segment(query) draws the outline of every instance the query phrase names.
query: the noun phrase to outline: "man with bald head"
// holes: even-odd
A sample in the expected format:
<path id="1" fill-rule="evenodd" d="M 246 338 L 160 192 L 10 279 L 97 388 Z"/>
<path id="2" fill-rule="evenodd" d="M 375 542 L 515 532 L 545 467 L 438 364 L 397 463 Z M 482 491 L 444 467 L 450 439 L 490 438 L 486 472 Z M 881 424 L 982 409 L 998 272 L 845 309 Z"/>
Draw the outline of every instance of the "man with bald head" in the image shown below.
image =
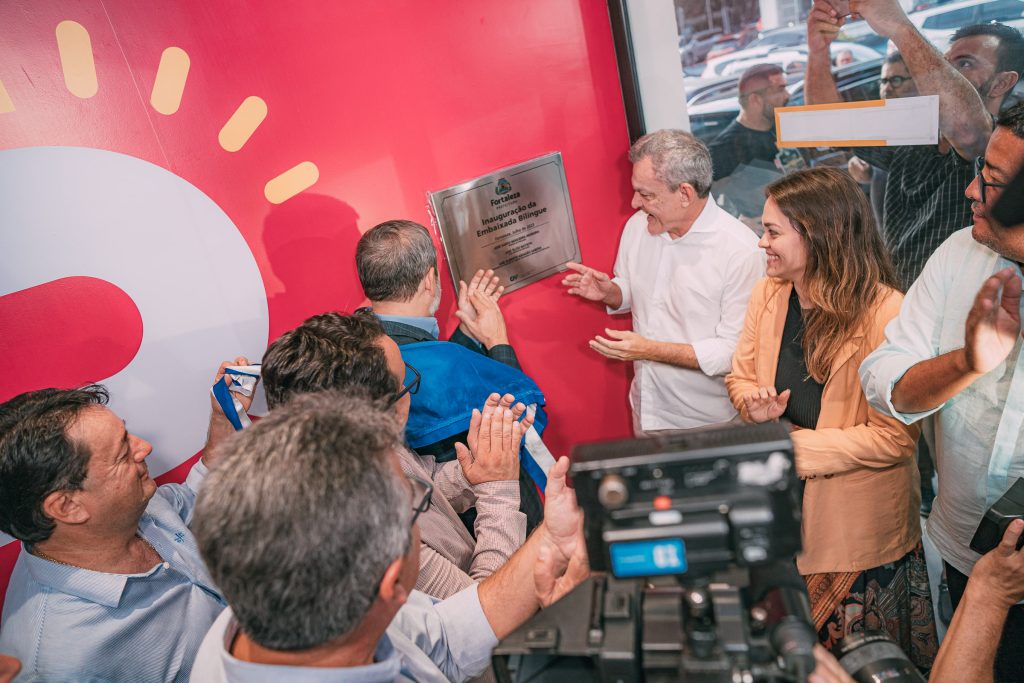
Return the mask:
<path id="1" fill-rule="evenodd" d="M 774 108 L 785 106 L 789 99 L 784 70 L 776 64 L 758 64 L 747 69 L 740 78 L 738 88 L 741 111 L 737 118 L 713 141 L 709 148 L 712 157 L 713 177 L 715 181 L 730 175 L 740 167 L 756 161 L 767 167 L 774 167 L 774 160 L 777 153 Z"/>

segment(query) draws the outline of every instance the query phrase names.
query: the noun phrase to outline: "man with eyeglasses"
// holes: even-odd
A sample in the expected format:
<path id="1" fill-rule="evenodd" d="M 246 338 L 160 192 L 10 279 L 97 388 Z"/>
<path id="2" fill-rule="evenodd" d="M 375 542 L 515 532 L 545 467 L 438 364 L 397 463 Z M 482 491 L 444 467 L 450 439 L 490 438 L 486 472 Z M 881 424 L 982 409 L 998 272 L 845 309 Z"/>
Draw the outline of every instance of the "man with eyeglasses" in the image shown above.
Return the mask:
<path id="1" fill-rule="evenodd" d="M 879 83 L 879 94 L 881 99 L 887 99 L 918 96 L 918 91 L 899 51 L 888 54 L 881 68 Z M 848 170 L 854 179 L 870 188 L 869 194 L 874 215 L 879 226 L 883 225 L 885 191 L 888 174 L 885 170 L 874 166 L 856 155 L 849 159 Z"/>
<path id="2" fill-rule="evenodd" d="M 715 139 L 709 146 L 712 159 L 713 180 L 717 181 L 730 175 L 738 168 L 757 161 L 769 169 L 774 169 L 774 161 L 777 154 L 774 108 L 785 106 L 789 99 L 784 69 L 776 64 L 758 64 L 745 69 L 737 84 L 741 113 Z"/>
<path id="3" fill-rule="evenodd" d="M 194 526 L 199 550 L 230 605 L 209 630 L 192 667 L 193 680 L 214 683 L 222 681 L 460 681 L 485 671 L 495 645 L 535 613 L 567 593 L 589 574 L 580 510 L 566 482 L 569 461 L 563 457 L 549 472 L 544 522 L 506 564 L 489 577 L 439 602 L 414 589 L 420 566 L 420 535 L 429 501 L 429 482 L 403 476 L 402 425 L 397 415 L 353 394 L 325 392 L 299 395 L 223 444 L 219 466 L 210 474 L 196 507 Z"/>
<path id="4" fill-rule="evenodd" d="M 899 316 L 886 328 L 886 340 L 859 368 L 864 389 L 872 407 L 909 424 L 935 414 L 936 428 L 935 458 L 941 486 L 927 525 L 928 534 L 944 560 L 950 593 L 955 609 L 978 557 L 969 544 L 986 509 L 1024 474 L 1024 358 L 1021 327 L 1021 284 L 1024 259 L 1024 226 L 1002 227 L 991 218 L 991 209 L 1008 182 L 1024 167 L 1024 102 L 1001 113 L 983 158 L 975 161 L 976 176 L 965 192 L 972 210 L 973 226 L 956 232 L 937 249 L 904 299 Z M 1024 605 L 1010 608 L 996 660 L 996 681 L 1015 681 L 1024 667 Z"/>
<path id="5" fill-rule="evenodd" d="M 815 0 L 808 21 L 808 61 L 804 92 L 808 105 L 842 102 L 831 71 L 829 47 L 851 13 L 860 14 L 879 35 L 889 38 L 901 55 L 920 95 L 939 95 L 939 143 L 934 146 L 859 147 L 856 152 L 861 159 L 889 173 L 885 192 L 882 231 L 904 290 L 914 282 L 930 255 L 949 236 L 971 222 L 971 209 L 962 192 L 973 176 L 972 160 L 983 153 L 993 128 L 993 120 L 1024 70 L 1024 39 L 1016 29 L 1000 24 L 984 24 L 964 27 L 957 31 L 943 57 L 910 21 L 897 0 Z"/>
<path id="6" fill-rule="evenodd" d="M 401 445 L 395 448 L 403 472 L 433 488 L 419 525 L 422 532 L 416 588 L 436 598 L 446 598 L 496 572 L 526 539 L 526 517 L 519 509 L 519 445 L 533 418 L 511 395 L 500 396 L 494 393 L 472 414 L 466 444 L 456 443 L 457 460 L 439 464 L 431 455 L 420 456 Z M 410 395 L 420 391 L 420 371 L 403 361 L 399 348 L 370 311 L 362 310 L 347 316 L 335 312 L 314 316 L 273 342 L 263 357 L 262 374 L 267 402 L 272 411 L 300 394 L 328 390 L 365 395 L 378 403 L 380 410 L 394 414 L 403 430 L 409 417 Z M 472 535 L 457 514 L 475 505 L 477 512 Z"/>

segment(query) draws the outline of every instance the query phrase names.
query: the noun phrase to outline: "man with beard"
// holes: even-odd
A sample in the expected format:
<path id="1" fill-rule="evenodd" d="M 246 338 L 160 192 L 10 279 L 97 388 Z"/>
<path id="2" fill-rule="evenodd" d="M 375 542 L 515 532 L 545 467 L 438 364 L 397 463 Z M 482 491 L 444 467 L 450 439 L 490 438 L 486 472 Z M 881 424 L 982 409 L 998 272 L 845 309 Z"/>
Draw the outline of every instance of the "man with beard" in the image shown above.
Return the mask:
<path id="1" fill-rule="evenodd" d="M 739 167 L 757 161 L 769 168 L 774 168 L 774 161 L 777 153 L 774 108 L 785 106 L 789 99 L 784 70 L 776 64 L 758 64 L 747 69 L 739 79 L 738 88 L 741 111 L 737 118 L 724 129 L 709 147 L 712 159 L 713 177 L 715 181 L 730 175 Z"/>
<path id="2" fill-rule="evenodd" d="M 954 232 L 970 223 L 971 208 L 962 191 L 974 178 L 973 159 L 983 153 L 993 129 L 993 120 L 1024 70 L 1024 39 L 1016 29 L 999 24 L 984 24 L 965 27 L 955 33 L 944 58 L 914 26 L 896 0 L 815 0 L 808 22 L 808 62 L 805 89 L 807 104 L 842 102 L 830 70 L 830 46 L 849 13 L 859 13 L 879 35 L 890 38 L 900 52 L 920 95 L 939 95 L 939 145 L 858 148 L 857 155 L 866 162 L 889 172 L 883 211 L 883 233 L 903 288 L 913 284 L 930 255 Z"/>
<path id="3" fill-rule="evenodd" d="M 944 562 L 950 594 L 956 610 L 963 597 L 969 611 L 975 608 L 977 595 L 965 590 L 979 557 L 969 546 L 983 514 L 1024 472 L 1024 358 L 1021 328 L 1021 283 L 1024 260 L 1024 225 L 1002 226 L 991 219 L 991 208 L 1024 164 L 1024 104 L 1017 104 L 1000 115 L 983 158 L 976 160 L 976 176 L 967 189 L 974 225 L 956 232 L 936 250 L 907 294 L 898 315 L 886 329 L 886 341 L 863 362 L 859 375 L 871 406 L 908 424 L 935 415 L 936 438 L 934 454 L 941 484 L 926 528 Z M 1024 663 L 1024 605 L 1010 603 L 996 658 L 996 681 L 1017 681 Z"/>

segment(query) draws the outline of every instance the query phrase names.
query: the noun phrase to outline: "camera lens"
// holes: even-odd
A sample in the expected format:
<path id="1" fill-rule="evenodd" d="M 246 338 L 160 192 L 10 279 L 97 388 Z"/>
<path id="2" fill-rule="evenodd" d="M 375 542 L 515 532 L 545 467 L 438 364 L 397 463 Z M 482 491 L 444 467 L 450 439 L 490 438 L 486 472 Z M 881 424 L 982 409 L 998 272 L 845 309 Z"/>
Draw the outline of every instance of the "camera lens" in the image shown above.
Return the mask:
<path id="1" fill-rule="evenodd" d="M 903 651 L 885 633 L 877 631 L 865 631 L 847 636 L 839 642 L 834 653 L 842 666 L 858 683 L 926 683 L 926 679 L 921 675 Z"/>

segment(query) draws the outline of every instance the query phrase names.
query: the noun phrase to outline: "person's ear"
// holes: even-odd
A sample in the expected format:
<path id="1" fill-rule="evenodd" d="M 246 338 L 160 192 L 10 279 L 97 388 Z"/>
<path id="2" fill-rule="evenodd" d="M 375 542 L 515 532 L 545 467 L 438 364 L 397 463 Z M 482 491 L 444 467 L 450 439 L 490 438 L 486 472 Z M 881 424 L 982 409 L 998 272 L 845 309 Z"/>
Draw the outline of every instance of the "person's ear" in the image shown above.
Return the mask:
<path id="1" fill-rule="evenodd" d="M 80 491 L 66 490 L 59 490 L 51 493 L 45 497 L 42 505 L 43 511 L 47 516 L 61 523 L 75 525 L 87 522 L 90 518 L 90 514 L 79 499 Z"/>
<path id="2" fill-rule="evenodd" d="M 384 603 L 396 609 L 405 603 L 408 598 L 408 592 L 401 580 L 405 557 L 401 557 L 392 562 L 385 571 L 378 590 L 378 599 Z"/>
<path id="3" fill-rule="evenodd" d="M 690 183 L 681 183 L 677 190 L 677 195 L 681 204 L 685 207 L 688 206 L 698 199 L 698 194 L 695 188 Z"/>
<path id="4" fill-rule="evenodd" d="M 1003 71 L 996 75 L 992 86 L 989 92 L 989 97 L 1001 99 L 1014 88 L 1020 77 L 1018 73 L 1013 71 Z"/>
<path id="5" fill-rule="evenodd" d="M 418 291 L 430 293 L 432 295 L 437 283 L 436 282 L 436 269 L 432 266 L 428 268 L 428 269 L 419 284 Z"/>

